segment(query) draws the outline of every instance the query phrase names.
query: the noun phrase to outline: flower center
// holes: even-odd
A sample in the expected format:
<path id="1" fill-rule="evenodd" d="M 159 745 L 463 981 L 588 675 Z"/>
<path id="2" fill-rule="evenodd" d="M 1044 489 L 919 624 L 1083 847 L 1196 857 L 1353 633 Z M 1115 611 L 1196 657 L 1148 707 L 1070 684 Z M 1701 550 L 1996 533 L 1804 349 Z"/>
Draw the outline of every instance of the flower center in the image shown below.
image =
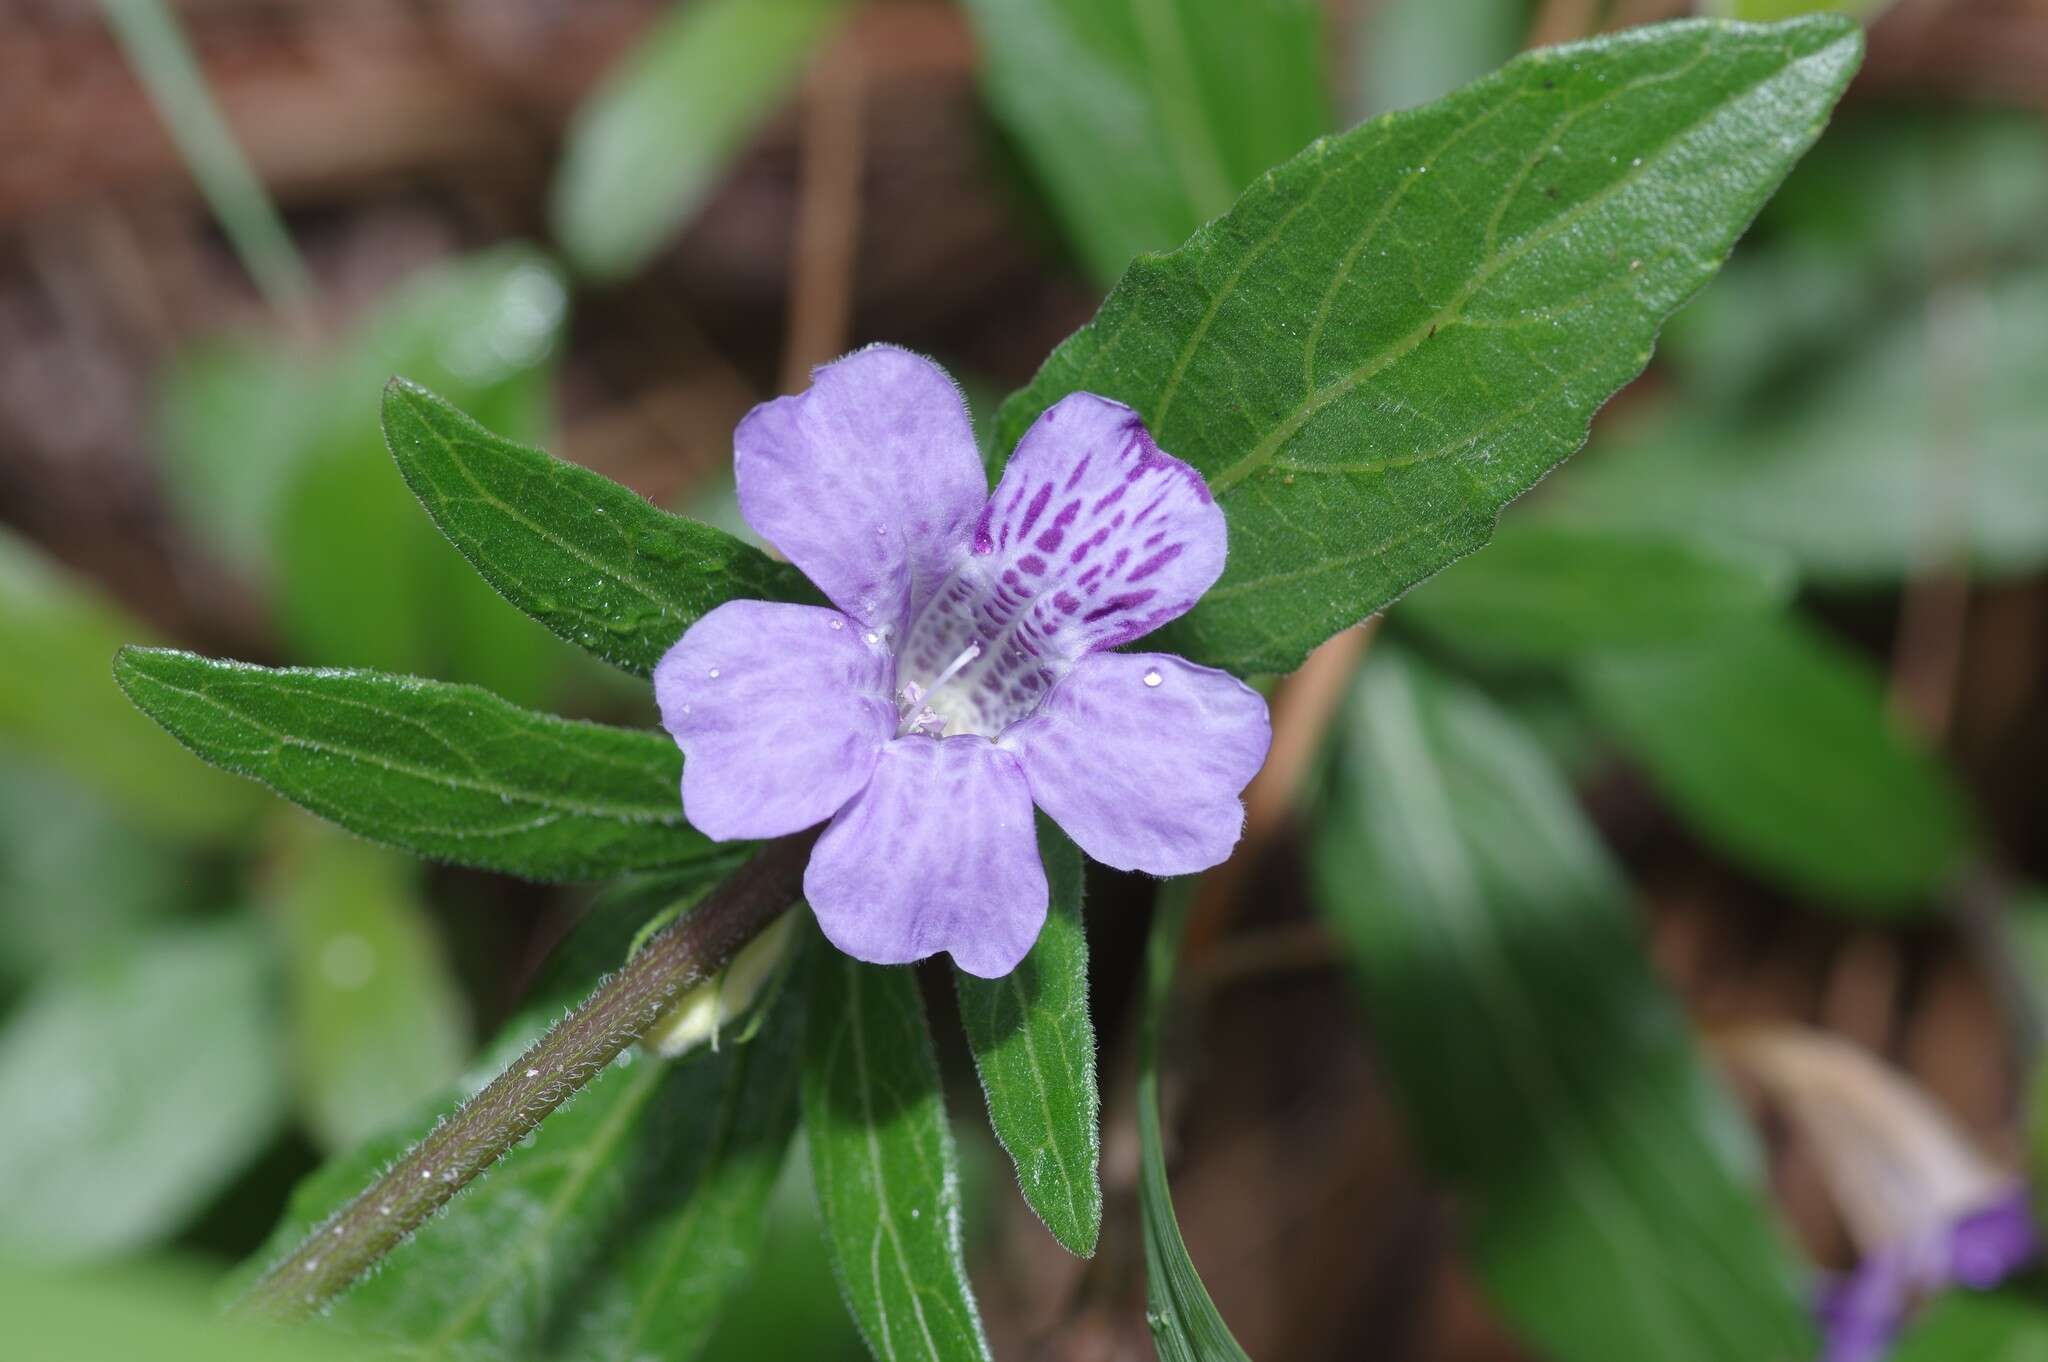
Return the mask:
<path id="1" fill-rule="evenodd" d="M 918 733 L 936 737 L 975 734 L 992 738 L 1033 711 L 1064 667 L 1062 657 L 1033 629 L 1030 617 L 1017 608 L 1027 600 L 982 579 L 981 564 L 971 561 L 955 573 L 913 621 L 896 653 L 900 734 Z"/>

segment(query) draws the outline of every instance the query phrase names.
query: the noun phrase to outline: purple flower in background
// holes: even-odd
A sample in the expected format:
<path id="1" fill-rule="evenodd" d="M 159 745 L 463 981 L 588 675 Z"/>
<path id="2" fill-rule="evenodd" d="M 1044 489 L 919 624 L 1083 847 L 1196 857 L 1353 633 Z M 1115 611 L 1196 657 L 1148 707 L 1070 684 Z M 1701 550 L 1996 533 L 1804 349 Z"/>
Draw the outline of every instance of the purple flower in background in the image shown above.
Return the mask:
<path id="1" fill-rule="evenodd" d="M 1912 1309 L 1925 1297 L 1952 1285 L 1982 1290 L 1997 1286 L 2039 1257 L 2041 1245 L 2024 1185 L 1942 1225 L 1938 1232 L 1875 1252 L 1825 1295 L 1819 1310 L 1825 1336 L 1823 1362 L 1877 1362 L 1886 1355 Z"/>
<path id="2" fill-rule="evenodd" d="M 1034 944 L 1049 902 L 1031 811 L 1036 803 L 1098 862 L 1168 876 L 1206 869 L 1225 859 L 1242 829 L 1240 793 L 1265 759 L 1271 733 L 1264 700 L 1234 677 L 1163 654 L 1110 652 L 1188 611 L 1223 571 L 1226 522 L 1196 470 L 1160 450 L 1132 409 L 1080 392 L 1049 408 L 1025 434 L 992 496 L 959 390 L 934 362 L 880 345 L 819 368 L 807 392 L 756 406 L 734 433 L 739 502 L 746 521 L 808 575 L 838 608 L 732 601 L 703 616 L 663 658 L 654 676 L 664 724 L 686 754 L 682 798 L 689 821 L 713 839 L 778 837 L 830 819 L 806 871 L 804 892 L 831 942 L 862 961 L 904 964 L 946 950 L 964 971 L 991 978 L 1011 971 Z"/>

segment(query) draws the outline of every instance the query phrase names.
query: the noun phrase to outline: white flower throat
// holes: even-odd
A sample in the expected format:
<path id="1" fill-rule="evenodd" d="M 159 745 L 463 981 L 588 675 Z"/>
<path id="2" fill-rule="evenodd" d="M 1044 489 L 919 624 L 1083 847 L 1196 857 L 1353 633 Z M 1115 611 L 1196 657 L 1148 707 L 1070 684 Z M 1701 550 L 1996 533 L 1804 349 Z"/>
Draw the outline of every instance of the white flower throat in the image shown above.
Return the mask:
<path id="1" fill-rule="evenodd" d="M 928 685 L 908 680 L 898 692 L 899 737 L 915 733 L 936 737 L 975 731 L 980 709 L 970 702 L 963 704 L 964 688 L 951 697 L 942 694 L 947 686 L 984 653 L 983 645 L 977 639 L 960 651 Z"/>

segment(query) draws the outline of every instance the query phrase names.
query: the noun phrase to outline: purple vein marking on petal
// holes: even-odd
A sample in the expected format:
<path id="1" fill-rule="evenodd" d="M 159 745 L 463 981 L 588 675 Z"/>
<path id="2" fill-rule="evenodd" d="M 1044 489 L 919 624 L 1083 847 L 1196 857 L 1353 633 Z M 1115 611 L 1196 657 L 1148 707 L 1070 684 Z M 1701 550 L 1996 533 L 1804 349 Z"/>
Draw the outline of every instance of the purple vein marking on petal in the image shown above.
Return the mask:
<path id="1" fill-rule="evenodd" d="M 911 628 L 899 653 L 899 680 L 929 692 L 945 676 L 940 695 L 925 700 L 946 722 L 945 732 L 994 734 L 1031 708 L 1040 694 L 1082 656 L 1136 639 L 1186 610 L 1222 571 L 1226 533 L 1221 512 L 1202 494 L 1200 474 L 1158 449 L 1130 408 L 1087 394 L 1075 394 L 1056 404 L 1057 417 L 1032 426 L 976 521 L 971 550 Z M 953 664 L 971 647 L 977 651 L 956 669 Z"/>
<path id="2" fill-rule="evenodd" d="M 1040 487 L 1023 514 L 1022 522 L 1017 531 L 1016 537 L 1020 542 L 1028 537 L 1048 504 L 1053 491 L 1052 485 L 1048 482 Z M 1007 547 L 1008 539 L 1007 532 L 1004 541 Z"/>
<path id="3" fill-rule="evenodd" d="M 1180 542 L 1168 545 L 1129 573 L 1126 580 L 1135 583 L 1153 575 L 1175 559 L 1183 552 L 1186 546 Z"/>

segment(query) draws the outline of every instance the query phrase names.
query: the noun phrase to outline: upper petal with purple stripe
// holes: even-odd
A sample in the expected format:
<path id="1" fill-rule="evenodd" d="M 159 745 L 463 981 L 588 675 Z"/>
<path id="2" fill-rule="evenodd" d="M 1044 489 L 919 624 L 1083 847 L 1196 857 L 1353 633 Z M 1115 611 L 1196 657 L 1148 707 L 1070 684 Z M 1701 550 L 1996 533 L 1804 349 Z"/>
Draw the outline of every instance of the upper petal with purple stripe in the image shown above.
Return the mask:
<path id="1" fill-rule="evenodd" d="M 1227 546 L 1225 520 L 1197 471 L 1158 448 L 1134 410 L 1105 398 L 1078 392 L 1054 405 L 1029 429 L 974 528 L 972 548 L 914 623 L 899 652 L 899 679 L 927 689 L 949 670 L 955 678 L 937 709 L 950 731 L 995 734 L 1030 711 L 1079 658 L 1134 640 L 1186 612 L 1222 572 Z"/>

